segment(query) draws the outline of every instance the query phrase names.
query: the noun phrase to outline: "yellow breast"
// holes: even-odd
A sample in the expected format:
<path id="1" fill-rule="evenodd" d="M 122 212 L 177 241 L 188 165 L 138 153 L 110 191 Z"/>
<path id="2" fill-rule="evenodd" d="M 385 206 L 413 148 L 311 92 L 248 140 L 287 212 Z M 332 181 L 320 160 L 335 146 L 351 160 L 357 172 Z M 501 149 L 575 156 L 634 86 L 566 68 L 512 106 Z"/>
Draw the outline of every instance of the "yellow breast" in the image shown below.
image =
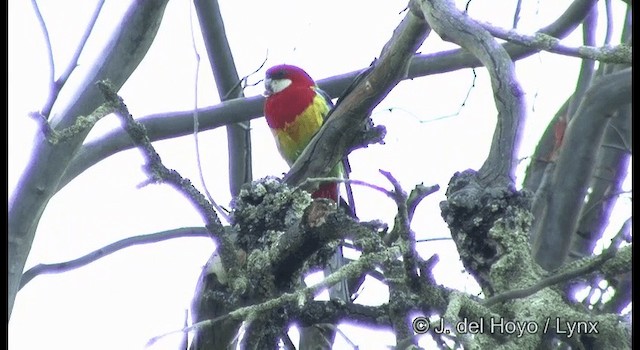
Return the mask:
<path id="1" fill-rule="evenodd" d="M 278 148 L 281 154 L 286 161 L 291 166 L 300 155 L 318 130 L 319 130 L 330 108 L 322 96 L 318 95 L 313 99 L 312 104 L 303 111 L 293 122 L 285 124 L 285 127 L 280 129 L 271 129 L 275 137 Z"/>

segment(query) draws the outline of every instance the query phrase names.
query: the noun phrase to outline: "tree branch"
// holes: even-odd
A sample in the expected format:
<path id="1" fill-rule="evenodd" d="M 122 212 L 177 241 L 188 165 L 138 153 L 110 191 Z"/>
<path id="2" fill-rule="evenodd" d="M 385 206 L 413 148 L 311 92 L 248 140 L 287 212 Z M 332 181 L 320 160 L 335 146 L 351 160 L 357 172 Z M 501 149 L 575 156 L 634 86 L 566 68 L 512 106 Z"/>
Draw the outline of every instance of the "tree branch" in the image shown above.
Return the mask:
<path id="1" fill-rule="evenodd" d="M 588 198 L 583 207 L 569 253 L 569 257 L 573 259 L 591 255 L 598 241 L 608 225 L 609 218 L 619 196 L 622 192 L 622 185 L 627 176 L 631 154 L 624 147 L 624 136 L 631 137 L 631 104 L 619 109 L 610 121 L 605 131 L 603 141 L 597 155 L 594 173 L 589 185 L 590 191 Z M 608 147 L 608 145 L 619 145 L 623 147 Z M 619 131 L 624 132 L 622 136 Z"/>
<path id="2" fill-rule="evenodd" d="M 422 18 L 416 16 L 413 11 L 408 11 L 405 17 L 395 30 L 393 36 L 385 45 L 378 60 L 374 61 L 372 68 L 342 100 L 332 110 L 321 128 L 293 165 L 285 177 L 285 182 L 292 186 L 297 186 L 307 178 L 327 175 L 334 166 L 354 144 L 358 136 L 362 131 L 369 116 L 374 107 L 389 93 L 394 86 L 406 76 L 406 71 L 410 59 L 428 35 L 430 28 Z"/>
<path id="3" fill-rule="evenodd" d="M 497 123 L 489 155 L 479 171 L 480 178 L 487 184 L 513 184 L 515 180 L 515 169 L 517 165 L 517 150 L 521 136 L 525 105 L 522 90 L 515 77 L 515 70 L 513 62 L 506 51 L 491 35 L 472 19 L 458 10 L 451 1 L 426 1 L 422 0 L 420 5 L 429 23 L 444 40 L 451 41 L 461 46 L 477 57 L 487 69 L 490 76 L 495 101 L 498 112 Z"/>
<path id="4" fill-rule="evenodd" d="M 47 120 L 50 112 L 50 109 L 53 104 L 55 100 L 54 94 L 56 95 L 58 94 L 54 92 L 58 89 L 55 82 L 55 64 L 53 56 L 53 49 L 51 43 L 50 36 L 45 22 L 36 0 L 32 0 L 31 2 L 37 19 L 41 29 L 45 43 L 47 54 L 47 58 L 49 65 L 49 78 L 50 92 L 47 101 L 41 111 L 41 115 Z"/>
<path id="5" fill-rule="evenodd" d="M 226 34 L 223 20 L 217 0 L 193 0 L 198 15 L 199 21 L 212 70 L 215 79 L 219 97 L 221 101 L 243 97 L 244 95 L 240 85 L 240 80 Z M 238 195 L 241 185 L 252 180 L 250 124 L 248 120 L 235 124 L 227 125 L 227 133 L 229 156 L 229 177 L 231 193 L 233 197 Z"/>
<path id="6" fill-rule="evenodd" d="M 26 271 L 22 276 L 19 289 L 21 289 L 34 278 L 40 275 L 49 274 L 56 274 L 65 272 L 79 268 L 118 251 L 130 247 L 138 245 L 155 243 L 171 239 L 187 237 L 211 237 L 211 233 L 203 227 L 187 227 L 144 235 L 140 235 L 126 238 L 102 247 L 79 258 L 64 262 L 51 264 L 39 264 Z"/>
<path id="7" fill-rule="evenodd" d="M 469 52 L 463 49 L 457 49 L 431 54 L 420 54 L 415 56 L 410 67 L 408 77 L 410 79 L 421 76 L 435 74 L 444 73 L 465 68 L 472 68 L 479 67 L 483 65 L 479 59 Z M 579 26 L 592 7 L 597 3 L 597 0 L 575 0 L 569 6 L 562 15 L 557 18 L 554 22 L 536 31 L 542 33 L 561 39 L 570 34 L 573 30 Z M 511 43 L 501 44 L 514 61 L 527 57 L 539 51 L 538 50 Z"/>
<path id="8" fill-rule="evenodd" d="M 507 291 L 484 300 L 482 304 L 488 307 L 499 303 L 518 298 L 524 298 L 533 294 L 547 287 L 563 282 L 567 282 L 575 278 L 580 277 L 593 272 L 599 269 L 609 260 L 615 258 L 619 247 L 610 247 L 601 254 L 595 257 L 590 257 L 585 259 L 581 266 L 567 271 L 563 271 L 551 276 L 545 278 L 528 287 L 515 290 Z M 621 253 L 621 259 L 626 260 L 626 255 Z M 629 246 L 621 249 L 632 249 Z M 629 272 L 632 266 L 629 264 Z"/>
<path id="9" fill-rule="evenodd" d="M 527 35 L 519 33 L 514 30 L 509 30 L 497 27 L 487 23 L 481 23 L 482 27 L 495 37 L 525 46 L 554 53 L 580 58 L 599 61 L 605 63 L 631 64 L 632 60 L 631 47 L 625 44 L 618 45 L 613 47 L 609 46 L 598 47 L 590 46 L 569 47 L 560 44 L 560 40 L 547 34 L 537 32 L 533 35 Z"/>
<path id="10" fill-rule="evenodd" d="M 105 0 L 100 0 L 97 5 L 79 43 L 77 48 L 68 64 L 66 68 L 58 79 L 54 81 L 52 79 L 49 95 L 47 101 L 42 109 L 41 113 L 48 119 L 53 106 L 56 101 L 59 94 L 70 76 L 77 66 L 77 62 L 92 31 L 99 15 L 104 4 Z M 51 64 L 53 64 L 53 59 L 51 59 Z M 53 65 L 52 67 L 52 75 L 53 73 Z M 33 1 L 35 5 L 35 0 L 33 0 Z"/>
<path id="11" fill-rule="evenodd" d="M 553 269 L 561 265 L 566 257 L 569 245 L 576 228 L 579 213 L 583 205 L 588 185 L 592 175 L 597 153 L 611 113 L 631 102 L 631 67 L 623 70 L 603 76 L 594 82 L 587 92 L 575 116 L 567 129 L 552 180 L 551 197 L 544 217 L 537 219 L 542 221 L 537 227 L 533 249 L 537 262 L 547 269 Z"/>
<path id="12" fill-rule="evenodd" d="M 320 282 L 311 286 L 287 293 L 260 303 L 239 308 L 226 314 L 213 319 L 209 319 L 195 323 L 188 327 L 161 335 L 150 339 L 147 345 L 151 345 L 162 338 L 177 333 L 199 330 L 207 327 L 211 327 L 221 321 L 229 319 L 242 320 L 249 321 L 257 315 L 289 303 L 297 303 L 302 300 L 305 301 L 320 291 L 333 285 L 340 282 L 343 278 L 355 277 L 379 261 L 395 259 L 400 253 L 399 248 L 394 246 L 380 252 L 365 254 L 361 256 L 358 260 L 342 267 L 332 274 L 326 277 Z"/>

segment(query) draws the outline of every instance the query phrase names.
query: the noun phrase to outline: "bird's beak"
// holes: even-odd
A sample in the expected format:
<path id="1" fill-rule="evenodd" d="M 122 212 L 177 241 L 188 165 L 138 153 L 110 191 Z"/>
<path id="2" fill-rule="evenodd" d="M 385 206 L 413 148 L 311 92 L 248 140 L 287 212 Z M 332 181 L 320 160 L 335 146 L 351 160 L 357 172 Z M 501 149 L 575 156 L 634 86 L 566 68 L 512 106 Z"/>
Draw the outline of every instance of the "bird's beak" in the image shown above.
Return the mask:
<path id="1" fill-rule="evenodd" d="M 264 81 L 265 90 L 263 94 L 265 95 L 263 96 L 270 96 L 272 93 L 273 95 L 272 83 L 272 79 L 268 78 L 265 78 Z"/>

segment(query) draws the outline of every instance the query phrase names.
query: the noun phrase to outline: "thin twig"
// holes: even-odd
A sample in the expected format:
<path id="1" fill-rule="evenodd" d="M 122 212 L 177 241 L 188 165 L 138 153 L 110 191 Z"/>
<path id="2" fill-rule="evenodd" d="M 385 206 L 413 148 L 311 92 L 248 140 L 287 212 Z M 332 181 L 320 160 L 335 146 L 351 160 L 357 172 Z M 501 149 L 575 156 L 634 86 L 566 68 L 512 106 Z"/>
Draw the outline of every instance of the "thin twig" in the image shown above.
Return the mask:
<path id="1" fill-rule="evenodd" d="M 604 45 L 606 46 L 610 45 L 613 31 L 613 15 L 612 4 L 611 0 L 605 0 L 606 17 L 607 19 L 606 32 L 604 40 Z"/>
<path id="2" fill-rule="evenodd" d="M 436 238 L 432 238 L 420 239 L 416 240 L 416 243 L 423 243 L 435 241 L 452 240 L 452 238 L 450 237 L 434 237 Z"/>
<path id="3" fill-rule="evenodd" d="M 407 199 L 407 204 L 408 216 L 409 222 L 411 222 L 415 213 L 416 208 L 422 200 L 431 194 L 435 193 L 440 189 L 439 185 L 425 186 L 421 184 L 415 187 L 410 193 Z"/>
<path id="4" fill-rule="evenodd" d="M 346 183 L 368 187 L 375 190 L 380 192 L 393 199 L 394 193 L 382 187 L 360 180 L 340 178 L 336 177 L 317 177 L 315 178 L 308 178 L 301 183 L 300 185 L 296 186 L 296 189 L 301 189 L 312 183 L 331 182 L 342 183 Z"/>
<path id="5" fill-rule="evenodd" d="M 20 283 L 20 289 L 36 277 L 40 275 L 49 274 L 57 274 L 73 270 L 79 268 L 123 249 L 138 245 L 155 243 L 171 239 L 186 237 L 209 237 L 212 235 L 203 227 L 191 227 L 187 228 L 182 228 L 155 233 L 130 237 L 123 239 L 100 248 L 81 257 L 65 262 L 50 264 L 39 264 L 31 268 L 23 273 Z"/>
<path id="6" fill-rule="evenodd" d="M 193 124 L 193 133 L 195 145 L 197 167 L 200 181 L 206 196 L 218 213 L 227 223 L 231 222 L 229 211 L 221 207 L 213 198 L 207 187 L 203 174 L 198 134 L 199 134 L 198 92 L 200 64 L 201 58 L 196 45 L 193 26 L 193 8 L 190 4 L 190 9 L 189 13 L 190 19 L 190 30 L 192 42 L 192 47 L 195 55 L 196 63 L 196 67 L 194 81 L 194 101 Z"/>
<path id="7" fill-rule="evenodd" d="M 259 84 L 263 79 L 258 80 L 256 83 L 250 84 L 247 83 L 248 78 L 253 75 L 259 72 L 263 68 L 266 63 L 268 59 L 268 49 L 266 53 L 264 59 L 257 69 L 250 73 L 244 76 L 239 80 L 236 83 L 223 97 L 220 101 L 225 101 L 231 98 L 231 93 L 236 92 L 238 87 L 241 87 L 241 85 L 244 81 L 244 86 L 242 86 L 242 91 L 247 86 L 255 86 Z"/>
<path id="8" fill-rule="evenodd" d="M 390 233 L 382 240 L 390 246 L 398 237 L 402 240 L 403 254 L 403 264 L 405 271 L 406 278 L 411 282 L 412 287 L 417 287 L 419 283 L 419 278 L 417 271 L 419 263 L 422 259 L 417 255 L 415 234 L 411 230 L 407 204 L 408 200 L 408 196 L 399 183 L 390 172 L 380 170 L 380 172 L 394 187 L 394 198 L 398 211 L 394 223 L 394 227 Z"/>
<path id="9" fill-rule="evenodd" d="M 465 96 L 457 111 L 453 113 L 447 115 L 443 115 L 435 117 L 425 120 L 418 119 L 420 123 L 424 123 L 431 122 L 448 118 L 459 116 L 462 111 L 465 107 L 472 91 L 475 87 L 475 85 L 477 78 L 476 70 L 472 66 L 471 70 L 473 77 L 470 87 L 467 91 Z"/>
<path id="10" fill-rule="evenodd" d="M 516 29 L 519 21 L 520 19 L 520 15 L 522 4 L 522 0 L 517 0 L 516 7 L 514 13 L 513 22 L 513 26 L 512 24 L 513 29 Z"/>
<path id="11" fill-rule="evenodd" d="M 81 38 L 77 48 L 72 56 L 66 69 L 62 73 L 58 79 L 54 81 L 55 78 L 54 73 L 52 48 L 49 42 L 48 33 L 46 36 L 47 43 L 51 57 L 49 62 L 52 64 L 51 73 L 51 86 L 48 98 L 41 112 L 46 118 L 49 118 L 53 106 L 66 82 L 77 66 L 79 58 L 94 27 L 98 17 L 105 2 L 105 0 L 100 0 L 96 6 L 88 24 Z M 35 4 L 36 0 L 33 0 L 34 6 L 38 6 Z M 43 27 L 43 31 L 46 31 L 46 27 Z"/>
<path id="12" fill-rule="evenodd" d="M 52 47 L 49 34 L 47 27 L 36 0 L 32 0 L 32 4 L 37 20 L 40 25 L 47 50 L 47 55 L 49 63 L 49 83 L 51 92 L 56 91 L 55 76 L 55 67 L 53 55 Z M 42 108 L 41 114 L 48 120 L 48 113 L 45 113 L 45 108 Z M 49 101 L 51 99 L 52 92 L 49 97 Z M 48 100 L 45 106 L 49 104 Z"/>

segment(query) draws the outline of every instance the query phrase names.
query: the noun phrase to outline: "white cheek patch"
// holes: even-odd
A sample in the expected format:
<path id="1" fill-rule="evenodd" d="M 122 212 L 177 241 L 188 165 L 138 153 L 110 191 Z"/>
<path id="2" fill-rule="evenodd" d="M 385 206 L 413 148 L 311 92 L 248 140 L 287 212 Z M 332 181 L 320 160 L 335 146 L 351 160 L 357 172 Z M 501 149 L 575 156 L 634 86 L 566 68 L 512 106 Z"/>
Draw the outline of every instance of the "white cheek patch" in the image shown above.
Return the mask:
<path id="1" fill-rule="evenodd" d="M 270 82 L 270 89 L 272 94 L 278 93 L 288 87 L 293 82 L 289 79 L 275 79 Z"/>

